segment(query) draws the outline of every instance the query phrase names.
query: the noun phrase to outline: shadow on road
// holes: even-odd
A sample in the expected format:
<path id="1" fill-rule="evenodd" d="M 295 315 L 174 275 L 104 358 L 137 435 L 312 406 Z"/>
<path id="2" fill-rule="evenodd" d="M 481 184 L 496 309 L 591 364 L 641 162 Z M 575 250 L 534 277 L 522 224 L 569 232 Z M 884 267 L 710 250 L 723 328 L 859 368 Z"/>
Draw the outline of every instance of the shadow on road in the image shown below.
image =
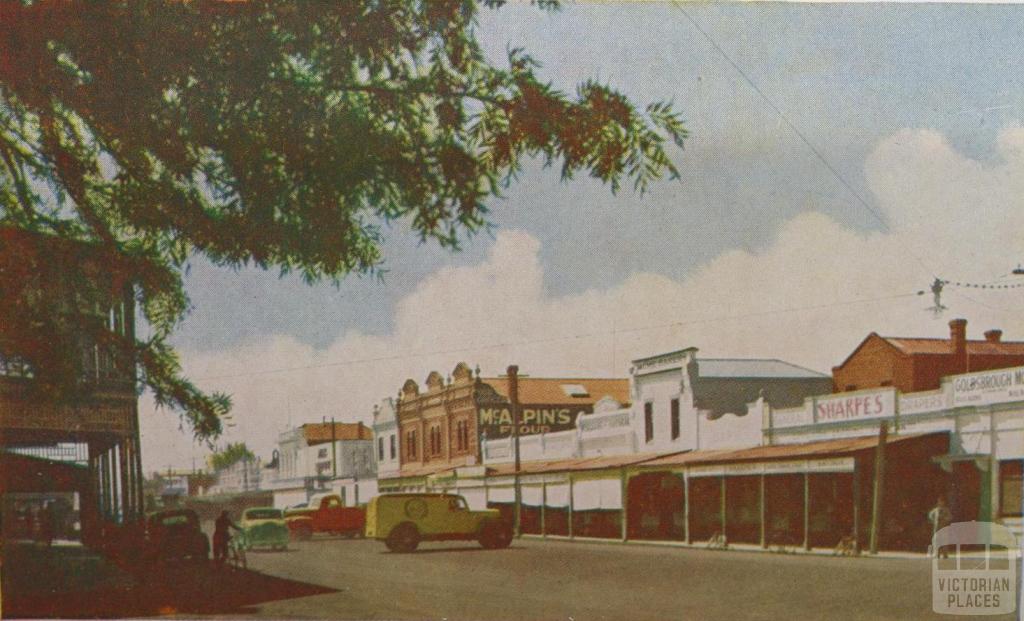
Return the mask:
<path id="1" fill-rule="evenodd" d="M 167 564 L 153 567 L 143 574 L 133 574 L 122 570 L 85 548 L 47 548 L 28 545 L 8 546 L 4 547 L 2 585 L 2 617 L 8 618 L 116 618 L 179 614 L 237 614 L 254 612 L 259 603 L 336 592 L 326 587 L 264 575 L 253 571 L 219 568 L 209 564 Z"/>
<path id="2" fill-rule="evenodd" d="M 478 552 L 476 553 L 519 551 L 523 549 L 515 546 L 511 546 L 503 549 L 489 549 L 481 547 L 470 547 L 465 547 L 424 548 L 420 548 L 415 551 L 407 553 L 395 552 L 389 551 L 385 549 L 379 552 L 380 554 L 397 555 L 415 555 L 441 553 L 457 553 Z"/>

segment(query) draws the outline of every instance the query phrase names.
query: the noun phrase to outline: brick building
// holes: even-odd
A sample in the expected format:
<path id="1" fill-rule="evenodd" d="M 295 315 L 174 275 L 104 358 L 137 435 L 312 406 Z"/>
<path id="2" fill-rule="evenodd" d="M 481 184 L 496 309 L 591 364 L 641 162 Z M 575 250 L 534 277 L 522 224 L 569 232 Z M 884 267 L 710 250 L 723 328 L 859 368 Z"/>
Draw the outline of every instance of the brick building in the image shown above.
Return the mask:
<path id="1" fill-rule="evenodd" d="M 954 318 L 950 323 L 950 339 L 929 338 L 885 337 L 873 332 L 867 336 L 842 364 L 832 369 L 834 393 L 891 386 L 903 392 L 912 392 L 939 389 L 941 377 L 959 374 L 1024 365 L 1024 341 L 1001 341 L 1002 331 L 996 329 L 985 331 L 983 340 L 968 340 L 967 335 L 967 320 Z"/>
<path id="2" fill-rule="evenodd" d="M 397 407 L 400 470 L 397 477 L 380 480 L 381 489 L 415 489 L 423 486 L 427 478 L 463 467 L 481 466 L 481 438 L 507 438 L 512 432 L 512 415 L 509 405 L 507 377 L 483 378 L 460 361 L 447 381 L 437 370 L 429 373 L 422 391 L 414 379 L 407 380 L 400 391 Z M 594 404 L 608 396 L 621 404 L 629 404 L 629 384 L 627 379 L 541 378 L 521 376 L 519 381 L 520 435 L 527 436 L 564 431 L 575 428 L 576 417 L 594 412 Z"/>

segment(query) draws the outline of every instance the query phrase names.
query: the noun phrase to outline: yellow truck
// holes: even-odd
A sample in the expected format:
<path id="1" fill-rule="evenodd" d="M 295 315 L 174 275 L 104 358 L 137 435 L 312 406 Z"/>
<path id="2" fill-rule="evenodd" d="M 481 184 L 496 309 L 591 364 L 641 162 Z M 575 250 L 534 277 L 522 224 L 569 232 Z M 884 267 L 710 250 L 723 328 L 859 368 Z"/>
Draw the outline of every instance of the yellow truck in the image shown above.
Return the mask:
<path id="1" fill-rule="evenodd" d="M 413 552 L 422 541 L 477 540 L 483 548 L 493 549 L 509 547 L 513 536 L 511 526 L 501 518 L 500 512 L 496 510 L 471 511 L 464 498 L 458 495 L 435 493 L 396 493 L 380 495 L 370 500 L 366 512 L 365 537 L 383 541 L 389 550 L 396 552 Z"/>

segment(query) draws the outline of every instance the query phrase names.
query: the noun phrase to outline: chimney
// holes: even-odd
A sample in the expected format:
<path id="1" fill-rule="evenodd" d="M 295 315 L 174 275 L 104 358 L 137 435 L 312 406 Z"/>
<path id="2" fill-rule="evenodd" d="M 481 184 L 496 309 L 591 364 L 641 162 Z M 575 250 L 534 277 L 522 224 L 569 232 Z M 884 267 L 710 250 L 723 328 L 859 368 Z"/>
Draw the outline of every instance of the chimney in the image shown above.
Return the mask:
<path id="1" fill-rule="evenodd" d="M 1002 334 L 1002 330 L 996 329 L 992 329 L 984 332 L 984 336 L 986 341 L 992 343 L 996 343 L 1000 342 Z"/>
<path id="2" fill-rule="evenodd" d="M 966 333 L 967 319 L 959 318 L 949 321 L 950 331 L 950 336 L 951 352 L 954 361 L 953 368 L 953 373 L 963 373 L 968 371 L 967 364 L 967 342 Z"/>

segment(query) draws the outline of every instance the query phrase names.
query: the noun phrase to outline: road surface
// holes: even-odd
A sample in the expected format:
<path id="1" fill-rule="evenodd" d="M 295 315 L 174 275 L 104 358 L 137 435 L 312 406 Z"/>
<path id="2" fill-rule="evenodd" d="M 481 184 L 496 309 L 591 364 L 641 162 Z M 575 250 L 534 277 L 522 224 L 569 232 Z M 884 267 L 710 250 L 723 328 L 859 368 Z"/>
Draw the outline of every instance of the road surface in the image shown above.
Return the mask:
<path id="1" fill-rule="evenodd" d="M 249 568 L 263 573 L 334 589 L 330 593 L 266 602 L 246 610 L 261 617 L 322 617 L 356 619 L 487 619 L 506 620 L 549 619 L 571 620 L 720 619 L 833 619 L 872 620 L 949 618 L 931 613 L 931 572 L 928 559 L 846 558 L 595 543 L 528 540 L 516 541 L 509 550 L 487 551 L 469 543 L 426 543 L 414 554 L 392 554 L 375 541 L 319 538 L 294 544 L 288 552 L 249 552 Z"/>

